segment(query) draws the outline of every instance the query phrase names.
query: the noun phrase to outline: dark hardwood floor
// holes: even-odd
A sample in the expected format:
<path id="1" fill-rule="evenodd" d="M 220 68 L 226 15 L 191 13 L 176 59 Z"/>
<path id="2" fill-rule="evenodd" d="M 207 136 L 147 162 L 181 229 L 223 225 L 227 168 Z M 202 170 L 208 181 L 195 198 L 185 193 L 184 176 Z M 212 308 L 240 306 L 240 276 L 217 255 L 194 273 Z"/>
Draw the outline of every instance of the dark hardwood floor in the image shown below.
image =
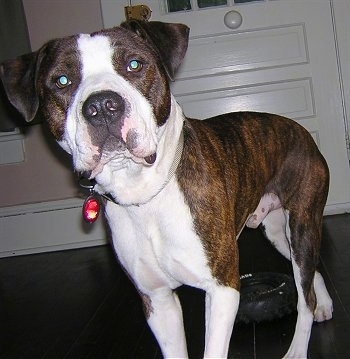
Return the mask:
<path id="1" fill-rule="evenodd" d="M 145 321 L 138 295 L 116 262 L 112 249 L 108 246 L 0 259 L 0 358 L 65 358 L 69 359 L 90 358 L 102 359 L 123 358 L 161 358 L 161 354 Z M 309 358 L 340 359 L 350 358 L 350 240 L 350 214 L 325 217 L 320 269 L 334 302 L 334 318 L 326 323 L 314 324 L 309 349 Z M 229 357 L 267 359 L 280 358 L 287 350 L 292 338 L 296 317 L 295 312 L 282 318 L 257 324 L 247 324 L 239 323 L 235 326 L 230 347 Z M 265 271 L 291 273 L 290 263 L 282 258 L 256 230 L 245 230 L 239 241 L 241 256 L 240 265 L 242 273 Z M 204 297 L 202 292 L 189 287 L 181 287 L 179 293 L 183 306 L 190 358 L 200 358 L 203 352 L 204 336 Z"/>

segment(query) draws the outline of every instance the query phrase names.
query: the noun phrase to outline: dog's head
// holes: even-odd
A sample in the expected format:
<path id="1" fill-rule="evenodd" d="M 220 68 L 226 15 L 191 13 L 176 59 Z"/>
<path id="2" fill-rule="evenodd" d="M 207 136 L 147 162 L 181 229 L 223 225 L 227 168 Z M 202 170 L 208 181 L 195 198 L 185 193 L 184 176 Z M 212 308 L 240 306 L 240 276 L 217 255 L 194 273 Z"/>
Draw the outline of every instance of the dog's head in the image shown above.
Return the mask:
<path id="1" fill-rule="evenodd" d="M 0 68 L 0 75 L 9 99 L 27 121 L 31 121 L 37 116 L 46 121 L 52 133 L 61 146 L 73 156 L 74 167 L 78 171 L 89 172 L 92 177 L 99 173 L 105 164 L 111 161 L 122 162 L 127 158 L 139 163 L 152 164 L 156 157 L 159 130 L 166 123 L 171 111 L 171 96 L 169 88 L 169 79 L 173 79 L 175 72 L 181 63 L 187 49 L 189 29 L 185 25 L 156 22 L 129 21 L 117 27 L 90 34 L 82 34 L 50 41 L 37 51 L 3 63 Z"/>

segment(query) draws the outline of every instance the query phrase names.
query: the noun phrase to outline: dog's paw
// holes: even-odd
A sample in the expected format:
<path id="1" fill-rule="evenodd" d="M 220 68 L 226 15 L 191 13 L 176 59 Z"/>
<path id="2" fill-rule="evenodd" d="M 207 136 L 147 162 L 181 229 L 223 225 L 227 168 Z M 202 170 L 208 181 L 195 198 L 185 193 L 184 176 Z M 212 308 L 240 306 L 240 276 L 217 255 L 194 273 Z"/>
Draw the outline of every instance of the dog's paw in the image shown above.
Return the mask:
<path id="1" fill-rule="evenodd" d="M 323 279 L 320 273 L 316 271 L 314 281 L 314 285 L 316 296 L 317 301 L 317 305 L 314 314 L 314 321 L 318 322 L 322 322 L 328 320 L 332 318 L 333 308 L 333 303 L 331 298 L 327 290 Z"/>
<path id="2" fill-rule="evenodd" d="M 332 300 L 331 299 L 328 303 L 324 303 L 321 305 L 317 305 L 316 309 L 314 313 L 314 321 L 318 322 L 322 322 L 328 320 L 329 320 L 332 318 L 333 308 Z"/>

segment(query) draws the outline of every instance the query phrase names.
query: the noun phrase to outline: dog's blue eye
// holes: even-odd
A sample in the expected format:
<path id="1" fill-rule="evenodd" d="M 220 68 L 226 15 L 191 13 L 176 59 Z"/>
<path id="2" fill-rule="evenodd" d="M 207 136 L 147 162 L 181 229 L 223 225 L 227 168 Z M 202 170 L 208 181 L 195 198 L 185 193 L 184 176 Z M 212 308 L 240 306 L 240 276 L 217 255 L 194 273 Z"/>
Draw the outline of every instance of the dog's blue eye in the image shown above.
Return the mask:
<path id="1" fill-rule="evenodd" d="M 66 75 L 62 75 L 58 77 L 56 81 L 56 86 L 61 89 L 71 84 L 71 82 L 67 76 Z"/>
<path id="2" fill-rule="evenodd" d="M 139 61 L 134 59 L 130 61 L 128 65 L 127 70 L 130 72 L 137 72 L 141 70 L 142 68 L 142 63 Z"/>

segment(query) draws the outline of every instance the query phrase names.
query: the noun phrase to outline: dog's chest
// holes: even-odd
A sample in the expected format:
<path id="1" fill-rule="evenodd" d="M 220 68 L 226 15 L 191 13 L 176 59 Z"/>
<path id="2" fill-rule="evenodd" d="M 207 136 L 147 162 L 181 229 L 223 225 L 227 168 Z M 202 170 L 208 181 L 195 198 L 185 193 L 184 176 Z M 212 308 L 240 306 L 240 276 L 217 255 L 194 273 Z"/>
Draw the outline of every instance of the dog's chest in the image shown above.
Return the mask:
<path id="1" fill-rule="evenodd" d="M 119 260 L 136 282 L 150 286 L 145 290 L 166 285 L 174 288 L 182 284 L 187 284 L 204 289 L 206 283 L 212 276 L 201 240 L 196 233 L 193 226 L 193 220 L 189 209 L 175 180 L 173 180 L 149 203 L 139 206 L 120 207 L 113 204 L 107 204 L 106 214 L 112 233 L 113 241 Z"/>

